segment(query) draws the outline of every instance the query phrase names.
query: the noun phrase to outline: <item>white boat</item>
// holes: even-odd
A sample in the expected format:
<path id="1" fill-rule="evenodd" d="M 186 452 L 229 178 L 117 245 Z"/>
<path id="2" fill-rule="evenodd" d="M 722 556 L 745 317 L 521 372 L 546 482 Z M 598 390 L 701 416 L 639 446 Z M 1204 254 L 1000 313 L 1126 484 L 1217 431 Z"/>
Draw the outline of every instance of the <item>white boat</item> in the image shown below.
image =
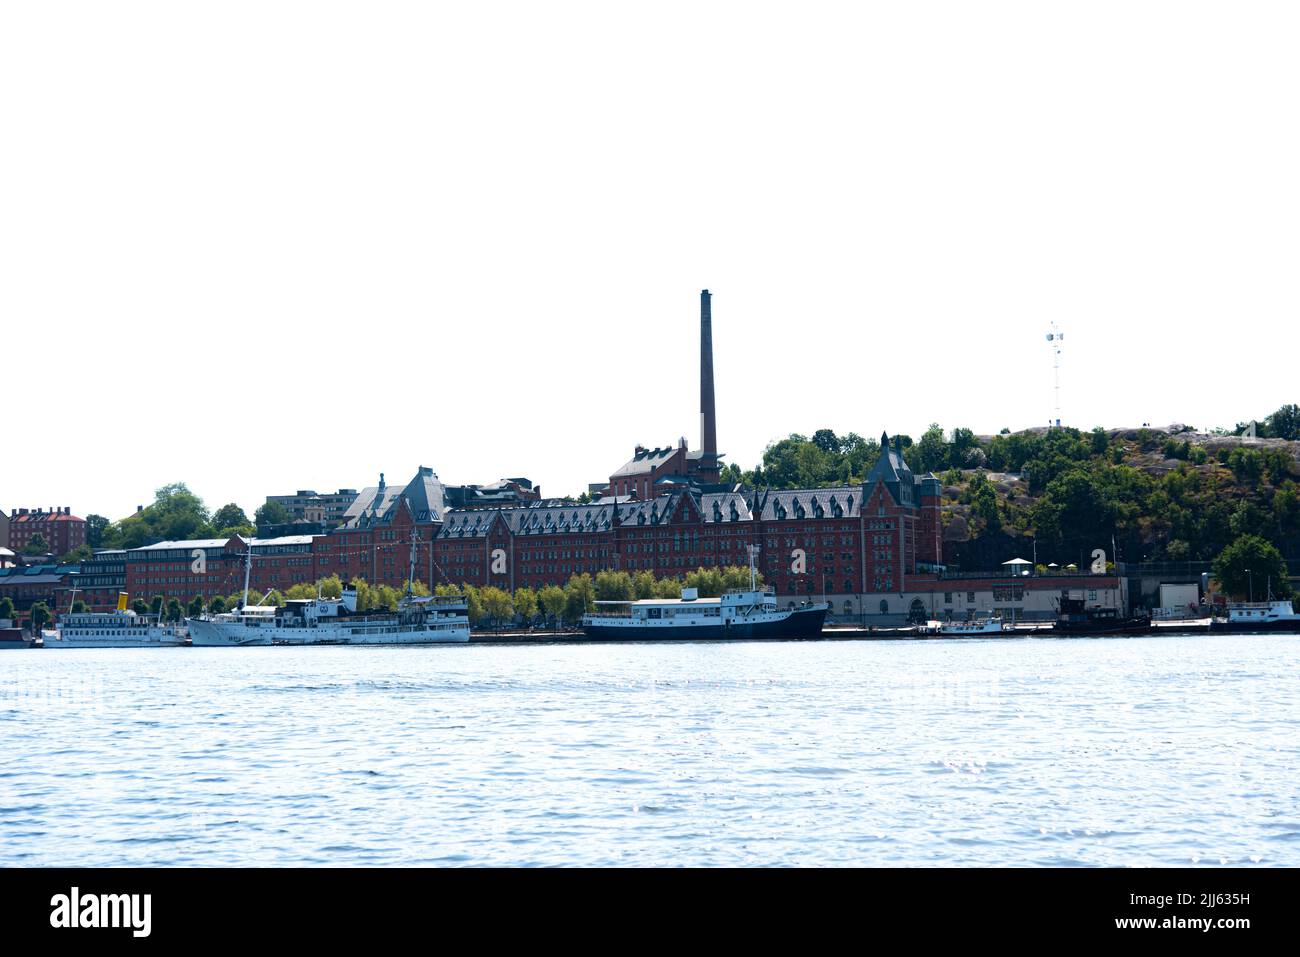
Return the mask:
<path id="1" fill-rule="evenodd" d="M 140 616 L 128 608 L 109 612 L 82 612 L 61 615 L 56 629 L 42 629 L 42 647 L 47 648 L 118 648 L 173 647 L 186 644 L 185 634 L 178 625 L 163 623 L 153 616 Z"/>
<path id="2" fill-rule="evenodd" d="M 1295 611 L 1291 600 L 1271 600 L 1264 602 L 1242 602 L 1229 604 L 1226 619 L 1217 618 L 1211 621 L 1211 631 L 1250 633 L 1262 631 L 1300 632 L 1300 616 Z"/>
<path id="3" fill-rule="evenodd" d="M 1005 622 L 999 617 L 984 618 L 960 622 L 944 622 L 939 629 L 939 635 L 947 637 L 968 637 L 992 635 L 999 635 L 1012 631 L 1012 626 Z"/>
<path id="4" fill-rule="evenodd" d="M 730 591 L 717 598 L 699 598 L 697 588 L 682 588 L 681 599 L 649 599 L 633 601 L 598 601 L 601 610 L 583 616 L 582 625 L 587 638 L 605 640 L 653 640 L 794 639 L 820 637 L 829 606 L 823 603 L 785 609 L 779 609 L 774 589 L 757 587 L 751 548 L 751 590 Z"/>
<path id="5" fill-rule="evenodd" d="M 470 639 L 468 607 L 464 597 L 406 597 L 400 601 L 396 612 L 356 612 L 356 591 L 346 588 L 342 599 L 289 600 L 284 606 L 250 606 L 232 613 L 188 620 L 192 644 L 197 647 L 228 647 L 258 645 L 313 645 L 334 644 L 367 645 L 462 643 Z"/>
<path id="6" fill-rule="evenodd" d="M 270 645 L 274 643 L 271 635 L 275 622 L 276 606 L 245 606 L 231 612 L 186 619 L 192 647 L 229 647 L 251 645 Z"/>
<path id="7" fill-rule="evenodd" d="M 294 599 L 281 606 L 247 606 L 251 545 L 246 560 L 244 605 L 233 612 L 186 620 L 194 647 L 228 647 L 258 645 L 318 645 L 329 644 L 374 645 L 468 643 L 470 632 L 467 601 L 463 596 L 417 597 L 412 594 L 413 581 L 408 581 L 407 596 L 401 599 L 395 612 L 357 612 L 357 591 L 345 587 L 341 599 Z M 411 576 L 413 580 L 415 547 L 413 543 Z"/>

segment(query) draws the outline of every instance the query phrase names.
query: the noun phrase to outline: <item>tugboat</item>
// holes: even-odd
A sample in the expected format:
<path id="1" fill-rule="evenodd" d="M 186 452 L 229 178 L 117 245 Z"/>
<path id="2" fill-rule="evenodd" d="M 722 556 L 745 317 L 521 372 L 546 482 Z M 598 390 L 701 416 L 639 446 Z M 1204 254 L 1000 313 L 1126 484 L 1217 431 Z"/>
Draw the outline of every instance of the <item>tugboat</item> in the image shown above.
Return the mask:
<path id="1" fill-rule="evenodd" d="M 1058 617 L 1052 629 L 1055 633 L 1084 635 L 1137 634 L 1150 632 L 1154 626 L 1150 615 L 1122 616 L 1118 608 L 1097 606 L 1087 607 L 1084 599 L 1071 598 L 1068 591 L 1062 591 L 1059 601 Z"/>
<path id="2" fill-rule="evenodd" d="M 718 598 L 699 598 L 697 588 L 682 588 L 681 599 L 652 599 L 632 601 L 597 601 L 597 605 L 608 609 L 583 616 L 582 623 L 586 637 L 598 640 L 708 640 L 803 639 L 820 638 L 829 605 L 821 603 L 783 610 L 778 609 L 774 588 L 757 586 L 752 547 L 750 554 L 751 586 L 749 590 L 728 591 Z"/>

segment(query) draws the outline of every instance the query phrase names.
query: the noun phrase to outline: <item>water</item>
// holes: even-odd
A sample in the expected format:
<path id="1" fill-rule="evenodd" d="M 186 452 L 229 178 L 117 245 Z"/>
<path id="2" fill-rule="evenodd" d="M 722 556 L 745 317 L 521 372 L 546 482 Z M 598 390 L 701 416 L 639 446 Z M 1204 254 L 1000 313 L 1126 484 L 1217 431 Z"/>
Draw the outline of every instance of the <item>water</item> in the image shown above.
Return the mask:
<path id="1" fill-rule="evenodd" d="M 1300 865 L 1300 636 L 1208 636 L 1089 639 L 1034 638 L 944 641 L 693 644 L 6 651 L 0 660 L 0 865 L 1177 865 Z"/>

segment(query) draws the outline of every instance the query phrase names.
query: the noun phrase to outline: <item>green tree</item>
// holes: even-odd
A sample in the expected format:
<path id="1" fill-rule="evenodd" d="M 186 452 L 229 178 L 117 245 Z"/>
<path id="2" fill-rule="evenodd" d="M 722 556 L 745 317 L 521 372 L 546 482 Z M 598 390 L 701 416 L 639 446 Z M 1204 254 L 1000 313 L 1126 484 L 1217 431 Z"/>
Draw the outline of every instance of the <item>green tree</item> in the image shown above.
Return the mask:
<path id="1" fill-rule="evenodd" d="M 548 585 L 539 590 L 538 597 L 539 601 L 546 615 L 557 626 L 565 610 L 568 598 L 564 589 L 553 585 Z"/>
<path id="2" fill-rule="evenodd" d="M 722 591 L 751 590 L 751 574 L 748 566 L 727 566 L 722 573 Z M 754 583 L 761 588 L 764 583 L 762 572 L 757 572 L 754 578 Z"/>
<path id="3" fill-rule="evenodd" d="M 811 440 L 814 445 L 824 452 L 833 455 L 839 454 L 841 450 L 840 440 L 836 436 L 832 429 L 820 429 L 815 432 Z"/>
<path id="4" fill-rule="evenodd" d="M 486 616 L 495 626 L 511 618 L 514 612 L 513 603 L 510 594 L 502 589 L 492 586 L 481 589 L 481 599 Z"/>
<path id="5" fill-rule="evenodd" d="M 204 606 L 204 598 L 200 595 L 195 595 L 188 604 L 186 611 L 189 618 L 197 618 L 202 614 Z"/>
<path id="6" fill-rule="evenodd" d="M 636 594 L 635 584 L 630 574 L 624 571 L 606 571 L 597 572 L 594 582 L 596 600 L 607 601 L 629 601 L 634 599 Z"/>
<path id="7" fill-rule="evenodd" d="M 675 578 L 671 577 L 658 579 L 655 584 L 655 594 L 653 597 L 664 599 L 680 598 L 682 586 L 682 582 Z"/>
<path id="8" fill-rule="evenodd" d="M 1276 597 L 1287 598 L 1292 594 L 1287 568 L 1281 554 L 1273 544 L 1258 536 L 1246 535 L 1238 538 L 1223 550 L 1215 559 L 1212 566 L 1214 576 L 1227 594 L 1236 599 L 1252 598 L 1262 599 L 1270 588 Z"/>
<path id="9" fill-rule="evenodd" d="M 920 439 L 908 461 L 917 472 L 931 472 L 942 468 L 949 462 L 949 451 L 943 428 L 937 423 L 932 423 Z"/>
<path id="10" fill-rule="evenodd" d="M 977 472 L 970 482 L 967 492 L 969 496 L 972 512 L 979 522 L 982 531 L 998 531 L 1001 526 L 997 497 L 994 488 L 982 472 Z"/>
<path id="11" fill-rule="evenodd" d="M 14 605 L 12 601 L 8 596 L 0 597 L 0 620 L 13 620 L 16 614 Z"/>
<path id="12" fill-rule="evenodd" d="M 103 544 L 107 547 L 133 549 L 158 542 L 213 537 L 215 532 L 210 523 L 208 513 L 201 499 L 189 490 L 182 481 L 160 487 L 155 493 L 154 502 L 140 511 L 108 527 L 105 531 Z"/>
<path id="13" fill-rule="evenodd" d="M 93 550 L 87 545 L 81 545 L 57 559 L 60 564 L 78 564 L 93 558 Z"/>
<path id="14" fill-rule="evenodd" d="M 1239 479 L 1252 482 L 1257 481 L 1263 473 L 1264 465 L 1264 458 L 1256 449 L 1236 448 L 1231 451 L 1228 456 L 1227 465 Z"/>
<path id="15" fill-rule="evenodd" d="M 721 470 L 719 482 L 724 485 L 733 487 L 744 482 L 744 475 L 738 464 L 730 463 Z"/>
<path id="16" fill-rule="evenodd" d="M 972 429 L 962 427 L 952 430 L 948 451 L 948 460 L 952 467 L 963 468 L 984 464 L 987 457 L 981 447 Z"/>
<path id="17" fill-rule="evenodd" d="M 224 529 L 240 527 L 251 527 L 251 523 L 243 509 L 235 503 L 229 503 L 216 510 L 211 519 L 211 525 L 217 529 Z"/>
<path id="18" fill-rule="evenodd" d="M 644 600 L 657 597 L 655 574 L 648 570 L 644 570 L 637 573 L 634 579 L 634 585 L 635 589 L 634 598 L 638 600 Z"/>
<path id="19" fill-rule="evenodd" d="M 166 620 L 172 622 L 180 622 L 184 616 L 183 607 L 177 598 L 172 598 L 167 601 L 166 608 Z"/>
<path id="20" fill-rule="evenodd" d="M 461 590 L 466 600 L 468 615 L 471 624 L 476 624 L 484 617 L 484 610 L 480 590 L 473 585 L 464 585 Z"/>
<path id="21" fill-rule="evenodd" d="M 582 616 L 591 610 L 596 599 L 594 582 L 591 575 L 584 573 L 571 576 L 565 587 L 566 600 L 565 611 L 565 619 L 571 622 L 578 622 Z"/>
<path id="22" fill-rule="evenodd" d="M 23 554 L 33 556 L 45 554 L 49 552 L 49 545 L 46 539 L 41 533 L 37 532 L 32 536 L 23 550 Z"/>
<path id="23" fill-rule="evenodd" d="M 215 615 L 221 614 L 225 612 L 227 607 L 227 602 L 224 596 L 219 595 L 212 598 L 208 604 L 208 610 L 210 614 Z"/>
<path id="24" fill-rule="evenodd" d="M 32 605 L 29 615 L 33 635 L 37 634 L 42 628 L 51 621 L 51 613 L 46 603 L 42 601 L 38 601 Z"/>
<path id="25" fill-rule="evenodd" d="M 1276 411 L 1266 419 L 1269 436 L 1295 441 L 1300 440 L 1300 405 L 1292 404 L 1286 404 Z"/>
<path id="26" fill-rule="evenodd" d="M 160 594 L 153 597 L 150 601 L 150 613 L 155 616 L 162 616 L 165 606 L 165 598 Z"/>
<path id="27" fill-rule="evenodd" d="M 685 575 L 685 587 L 690 588 L 695 588 L 699 597 L 704 598 L 710 598 L 720 596 L 724 589 L 724 577 L 722 568 L 700 568 Z"/>
<path id="28" fill-rule="evenodd" d="M 531 624 L 538 614 L 538 603 L 536 593 L 527 586 L 516 589 L 513 599 L 515 611 L 525 624 Z"/>
<path id="29" fill-rule="evenodd" d="M 137 616 L 143 616 L 149 613 L 150 607 L 148 603 L 143 599 L 137 598 L 132 603 L 131 607 Z"/>
<path id="30" fill-rule="evenodd" d="M 86 602 L 80 599 L 76 599 L 72 604 L 71 608 L 71 612 L 75 614 L 85 613 L 87 610 Z"/>
<path id="31" fill-rule="evenodd" d="M 103 547 L 104 535 L 108 527 L 111 523 L 109 519 L 101 515 L 92 513 L 86 516 L 86 543 L 92 550 Z"/>
<path id="32" fill-rule="evenodd" d="M 342 582 L 337 574 L 334 574 L 318 580 L 317 584 L 320 593 L 323 598 L 334 599 L 340 599 L 342 596 Z"/>
<path id="33" fill-rule="evenodd" d="M 257 526 L 279 525 L 291 523 L 292 519 L 290 512 L 281 503 L 268 501 L 256 510 L 255 521 Z"/>

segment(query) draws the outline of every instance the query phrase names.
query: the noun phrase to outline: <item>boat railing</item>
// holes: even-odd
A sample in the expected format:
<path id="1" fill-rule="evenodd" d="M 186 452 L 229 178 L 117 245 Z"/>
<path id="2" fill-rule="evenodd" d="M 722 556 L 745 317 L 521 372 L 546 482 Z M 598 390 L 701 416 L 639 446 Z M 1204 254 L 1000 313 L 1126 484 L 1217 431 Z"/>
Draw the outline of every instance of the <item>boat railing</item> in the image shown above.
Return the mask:
<path id="1" fill-rule="evenodd" d="M 723 596 L 735 596 L 753 594 L 760 594 L 770 596 L 776 596 L 776 590 L 774 586 L 768 585 L 762 585 L 755 588 L 736 588 L 728 589 L 723 592 Z"/>

